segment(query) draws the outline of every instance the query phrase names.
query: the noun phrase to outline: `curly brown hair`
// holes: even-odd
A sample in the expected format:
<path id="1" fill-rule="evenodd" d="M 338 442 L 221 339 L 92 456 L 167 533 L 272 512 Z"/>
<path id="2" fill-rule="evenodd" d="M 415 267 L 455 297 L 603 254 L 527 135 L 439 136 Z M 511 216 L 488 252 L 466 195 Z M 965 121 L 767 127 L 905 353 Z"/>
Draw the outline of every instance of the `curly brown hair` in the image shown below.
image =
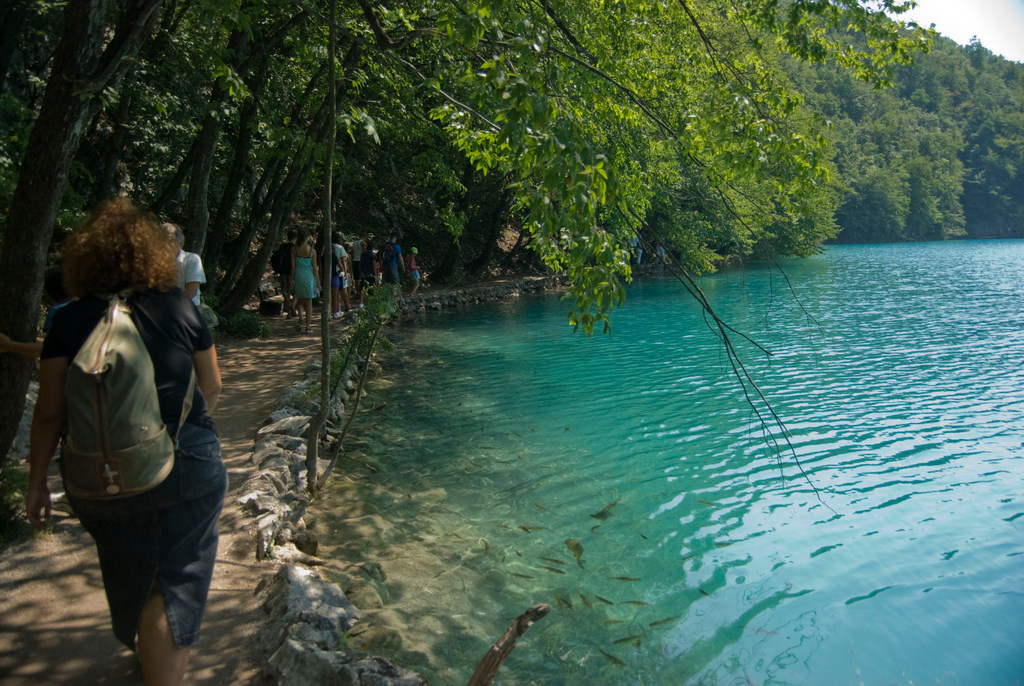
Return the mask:
<path id="1" fill-rule="evenodd" d="M 114 294 L 127 288 L 167 291 L 177 284 L 176 246 L 172 245 L 152 214 L 136 207 L 127 198 L 116 198 L 98 205 L 62 245 L 64 284 L 69 293 L 77 296 Z"/>

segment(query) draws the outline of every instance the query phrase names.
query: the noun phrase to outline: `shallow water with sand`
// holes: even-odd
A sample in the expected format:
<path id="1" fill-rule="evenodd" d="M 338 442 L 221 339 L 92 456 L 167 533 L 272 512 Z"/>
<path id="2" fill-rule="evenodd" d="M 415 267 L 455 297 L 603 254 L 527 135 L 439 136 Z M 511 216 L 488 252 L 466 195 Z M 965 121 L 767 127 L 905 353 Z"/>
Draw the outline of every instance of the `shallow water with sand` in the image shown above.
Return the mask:
<path id="1" fill-rule="evenodd" d="M 697 281 L 723 320 L 773 353 L 769 358 L 735 334 L 732 338 L 752 376 L 789 432 L 781 451 L 773 450 L 705 317 L 677 282 L 656 277 L 629 286 L 626 305 L 614 314 L 611 336 L 573 334 L 557 294 L 524 297 L 408 319 L 387 331 L 398 347 L 380 358 L 385 374 L 372 380 L 337 480 L 320 502 L 317 527 L 328 566 L 366 616 L 349 643 L 394 657 L 436 684 L 464 684 L 486 650 L 516 616 L 534 603 L 550 603 L 553 610 L 524 636 L 499 673 L 500 684 L 1014 684 L 1024 681 L 1024 468 L 1024 241 L 830 247 L 816 258 L 781 262 L 785 274 L 767 265 L 727 271 Z"/>

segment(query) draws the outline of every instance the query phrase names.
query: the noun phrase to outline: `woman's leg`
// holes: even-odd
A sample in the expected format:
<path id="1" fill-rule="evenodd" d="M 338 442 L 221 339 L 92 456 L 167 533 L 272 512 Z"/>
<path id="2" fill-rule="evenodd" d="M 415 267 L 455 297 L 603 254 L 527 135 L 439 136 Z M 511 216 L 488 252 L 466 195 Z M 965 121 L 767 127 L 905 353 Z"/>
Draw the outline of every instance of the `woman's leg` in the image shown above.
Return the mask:
<path id="1" fill-rule="evenodd" d="M 138 634 L 138 654 L 142 667 L 144 683 L 148 686 L 178 686 L 183 683 L 191 647 L 179 648 L 176 644 L 169 624 L 163 599 L 159 587 L 155 583 L 152 592 L 143 608 L 139 623 Z"/>

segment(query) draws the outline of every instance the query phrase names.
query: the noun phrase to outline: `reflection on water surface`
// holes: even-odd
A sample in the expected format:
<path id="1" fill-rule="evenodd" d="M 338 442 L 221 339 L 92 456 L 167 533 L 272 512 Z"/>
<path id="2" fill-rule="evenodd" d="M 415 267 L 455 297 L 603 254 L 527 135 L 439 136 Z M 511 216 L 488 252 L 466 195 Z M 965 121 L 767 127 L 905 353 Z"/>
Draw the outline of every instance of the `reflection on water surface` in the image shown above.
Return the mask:
<path id="1" fill-rule="evenodd" d="M 342 479 L 322 502 L 320 529 L 355 602 L 368 616 L 353 641 L 393 656 L 437 683 L 465 683 L 479 659 L 515 616 L 540 601 L 554 609 L 527 633 L 500 672 L 501 683 L 676 684 L 1012 684 L 1024 679 L 1024 550 L 1021 452 L 1024 436 L 1021 397 L 1024 349 L 1024 242 L 1006 242 L 834 247 L 815 259 L 784 263 L 799 303 L 778 275 L 758 266 L 709 277 L 700 284 L 725 320 L 774 352 L 769 360 L 748 350 L 748 367 L 787 425 L 794 450 L 821 496 L 819 501 L 788 455 L 769 451 L 719 344 L 681 288 L 666 279 L 635 284 L 610 336 L 573 336 L 557 296 L 526 298 L 429 316 L 400 324 L 389 334 L 400 346 L 382 361 L 387 375 L 369 388 L 375 412 L 361 414 Z"/>

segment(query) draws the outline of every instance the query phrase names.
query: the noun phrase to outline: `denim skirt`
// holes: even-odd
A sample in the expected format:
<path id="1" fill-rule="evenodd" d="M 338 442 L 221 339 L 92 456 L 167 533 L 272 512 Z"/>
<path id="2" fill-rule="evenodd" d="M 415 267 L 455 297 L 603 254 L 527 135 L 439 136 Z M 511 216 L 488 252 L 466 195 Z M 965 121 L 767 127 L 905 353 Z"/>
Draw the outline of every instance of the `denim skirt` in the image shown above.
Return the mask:
<path id="1" fill-rule="evenodd" d="M 69 502 L 85 528 L 95 540 L 115 636 L 133 651 L 141 613 L 155 583 L 159 585 L 176 645 L 180 647 L 190 646 L 198 640 L 217 551 L 219 518 L 226 490 L 227 478 L 215 429 L 187 423 L 181 427 L 173 470 L 161 484 L 147 492 L 126 498 L 110 500 L 84 500 L 67 495 Z"/>

